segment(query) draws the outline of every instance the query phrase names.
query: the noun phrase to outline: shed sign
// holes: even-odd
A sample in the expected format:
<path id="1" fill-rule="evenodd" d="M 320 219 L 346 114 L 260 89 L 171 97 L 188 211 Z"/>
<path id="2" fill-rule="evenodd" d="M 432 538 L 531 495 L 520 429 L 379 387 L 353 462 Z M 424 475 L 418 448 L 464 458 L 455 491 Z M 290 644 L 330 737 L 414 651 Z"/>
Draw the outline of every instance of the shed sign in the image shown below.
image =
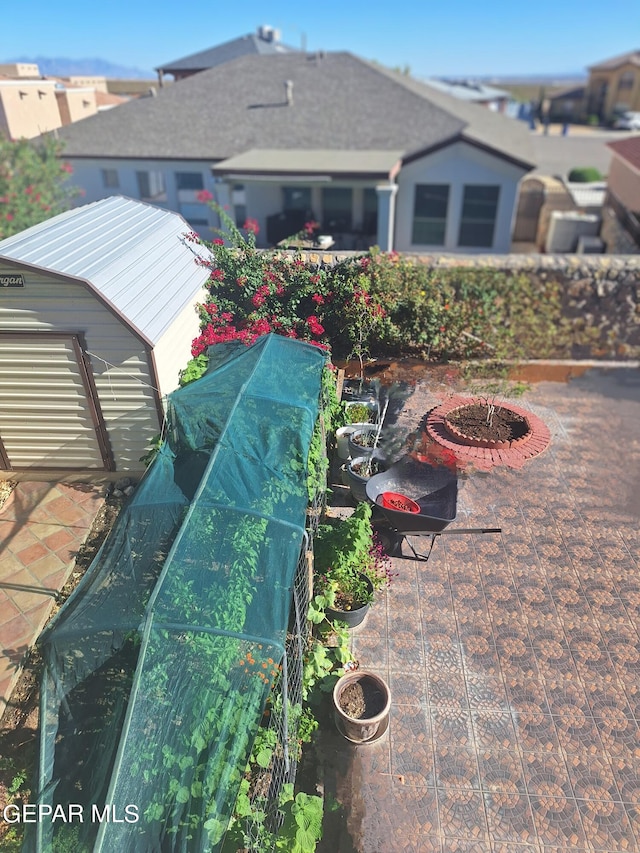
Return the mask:
<path id="1" fill-rule="evenodd" d="M 24 287 L 24 278 L 22 274 L 15 274 L 11 275 L 5 274 L 0 274 L 0 287 Z"/>

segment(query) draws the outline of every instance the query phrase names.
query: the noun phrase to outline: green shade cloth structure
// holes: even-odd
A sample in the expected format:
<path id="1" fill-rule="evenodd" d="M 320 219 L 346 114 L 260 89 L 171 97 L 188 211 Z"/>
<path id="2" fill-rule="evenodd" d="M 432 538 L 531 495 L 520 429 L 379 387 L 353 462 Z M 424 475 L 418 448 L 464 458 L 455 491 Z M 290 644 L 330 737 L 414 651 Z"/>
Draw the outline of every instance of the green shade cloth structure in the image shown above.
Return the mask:
<path id="1" fill-rule="evenodd" d="M 39 803 L 55 806 L 82 805 L 84 822 L 42 821 L 28 837 L 25 849 L 133 853 L 219 851 L 246 763 L 273 681 L 279 677 L 289 617 L 293 579 L 305 539 L 307 458 L 318 409 L 325 354 L 315 346 L 270 334 L 249 347 L 233 343 L 211 347 L 209 369 L 204 377 L 169 396 L 167 439 L 83 579 L 39 640 L 45 664 L 42 695 Z"/>

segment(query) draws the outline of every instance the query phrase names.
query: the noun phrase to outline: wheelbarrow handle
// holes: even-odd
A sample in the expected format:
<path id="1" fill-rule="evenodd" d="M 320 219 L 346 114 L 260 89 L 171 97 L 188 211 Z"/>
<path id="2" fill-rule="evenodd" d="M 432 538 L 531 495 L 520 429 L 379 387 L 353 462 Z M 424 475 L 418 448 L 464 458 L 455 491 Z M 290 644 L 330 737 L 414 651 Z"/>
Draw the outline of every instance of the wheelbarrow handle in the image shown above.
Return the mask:
<path id="1" fill-rule="evenodd" d="M 444 529 L 433 535 L 456 534 L 474 534 L 497 533 L 502 533 L 502 528 L 453 528 L 449 529 Z"/>

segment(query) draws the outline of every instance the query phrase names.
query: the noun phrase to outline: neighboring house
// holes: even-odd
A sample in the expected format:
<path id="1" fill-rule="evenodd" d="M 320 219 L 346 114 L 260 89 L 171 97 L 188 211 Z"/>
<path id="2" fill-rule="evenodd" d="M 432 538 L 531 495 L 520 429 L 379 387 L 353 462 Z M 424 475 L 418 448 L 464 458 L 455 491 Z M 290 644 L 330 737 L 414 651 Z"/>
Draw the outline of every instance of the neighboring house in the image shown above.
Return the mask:
<path id="1" fill-rule="evenodd" d="M 268 26 L 260 26 L 255 34 L 249 34 L 163 65 L 156 68 L 159 85 L 163 85 L 165 75 L 170 74 L 177 81 L 245 55 L 269 55 L 296 52 L 295 48 L 283 44 L 280 40 L 280 32 L 272 27 Z"/>
<path id="2" fill-rule="evenodd" d="M 484 106 L 493 111 L 505 114 L 512 100 L 511 94 L 507 91 L 492 87 L 479 82 L 471 80 L 445 79 L 429 78 L 424 81 L 426 85 L 433 87 L 454 97 Z"/>
<path id="3" fill-rule="evenodd" d="M 637 135 L 607 143 L 612 153 L 612 158 L 607 180 L 607 191 L 604 206 L 602 236 L 610 253 L 623 254 L 640 252 L 640 135 Z"/>
<path id="4" fill-rule="evenodd" d="M 586 89 L 585 85 L 574 85 L 560 90 L 548 95 L 549 105 L 549 120 L 553 122 L 563 122 L 580 121 L 584 119 L 585 115 L 585 97 Z"/>
<path id="5" fill-rule="evenodd" d="M 112 197 L 59 215 L 0 242 L 0 470 L 59 471 L 71 470 L 141 471 L 144 467 L 140 459 L 163 424 L 163 398 L 178 386 L 179 374 L 190 358 L 190 343 L 198 332 L 197 302 L 203 299 L 208 269 L 194 262 L 198 247 L 183 238 L 188 226 L 178 214 L 120 197 Z"/>
<path id="6" fill-rule="evenodd" d="M 588 115 L 595 115 L 603 122 L 610 122 L 617 114 L 627 111 L 640 111 L 640 48 L 588 67 L 589 77 L 586 89 L 586 109 Z"/>
<path id="7" fill-rule="evenodd" d="M 10 139 L 32 138 L 96 114 L 100 110 L 109 108 L 124 102 L 124 99 L 106 93 L 106 82 L 104 78 L 74 78 L 64 79 L 40 77 L 37 65 L 19 63 L 10 65 L 0 65 L 0 132 Z"/>
<path id="8" fill-rule="evenodd" d="M 523 124 L 435 90 L 411 78 L 344 53 L 243 56 L 160 90 L 157 97 L 138 100 L 60 131 L 65 157 L 74 167 L 73 179 L 91 201 L 118 192 L 178 211 L 206 238 L 218 222 L 198 193 L 207 189 L 241 224 L 248 215 L 259 222 L 259 245 L 271 245 L 301 228 L 311 217 L 336 239 L 337 248 L 363 248 L 376 242 L 382 249 L 404 251 L 509 252 L 519 181 L 533 166 L 529 131 Z"/>

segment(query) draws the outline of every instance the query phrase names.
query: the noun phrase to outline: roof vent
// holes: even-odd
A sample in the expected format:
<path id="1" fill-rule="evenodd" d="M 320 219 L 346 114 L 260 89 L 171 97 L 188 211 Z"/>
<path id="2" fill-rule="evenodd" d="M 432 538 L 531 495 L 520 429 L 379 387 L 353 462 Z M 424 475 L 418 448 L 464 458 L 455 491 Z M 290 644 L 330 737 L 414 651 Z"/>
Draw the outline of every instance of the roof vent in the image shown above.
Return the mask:
<path id="1" fill-rule="evenodd" d="M 293 105 L 293 88 L 294 84 L 292 80 L 288 80 L 284 81 L 286 105 Z"/>
<path id="2" fill-rule="evenodd" d="M 258 28 L 258 37 L 262 40 L 270 43 L 279 41 L 280 37 L 280 32 L 272 27 L 268 25 L 263 25 Z"/>

